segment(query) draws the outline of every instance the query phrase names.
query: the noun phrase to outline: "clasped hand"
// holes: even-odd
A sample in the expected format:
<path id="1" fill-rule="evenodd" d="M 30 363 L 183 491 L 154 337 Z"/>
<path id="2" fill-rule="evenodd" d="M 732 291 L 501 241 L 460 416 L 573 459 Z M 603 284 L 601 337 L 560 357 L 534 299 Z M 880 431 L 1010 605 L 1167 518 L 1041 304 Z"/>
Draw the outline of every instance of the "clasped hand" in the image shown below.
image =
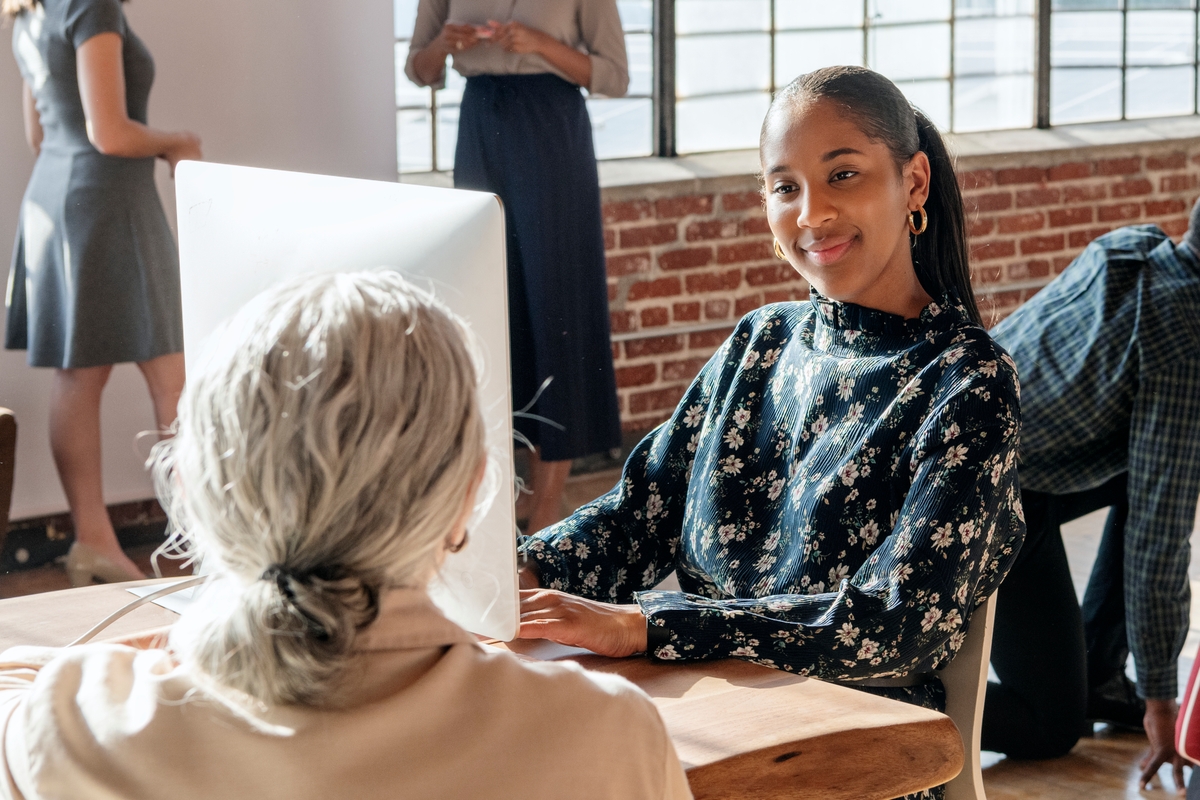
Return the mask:
<path id="1" fill-rule="evenodd" d="M 527 639 L 546 639 L 570 646 L 581 647 L 601 655 L 612 657 L 624 657 L 643 652 L 647 649 L 646 620 L 637 604 L 611 604 L 591 600 L 548 589 L 520 590 L 520 617 L 519 637 Z"/>
<path id="2" fill-rule="evenodd" d="M 442 47 L 447 53 L 460 52 L 474 47 L 482 42 L 489 41 L 507 52 L 525 54 L 540 52 L 550 37 L 543 32 L 515 21 L 504 23 L 492 20 L 485 25 L 474 25 L 449 23 L 445 24 L 441 33 Z"/>

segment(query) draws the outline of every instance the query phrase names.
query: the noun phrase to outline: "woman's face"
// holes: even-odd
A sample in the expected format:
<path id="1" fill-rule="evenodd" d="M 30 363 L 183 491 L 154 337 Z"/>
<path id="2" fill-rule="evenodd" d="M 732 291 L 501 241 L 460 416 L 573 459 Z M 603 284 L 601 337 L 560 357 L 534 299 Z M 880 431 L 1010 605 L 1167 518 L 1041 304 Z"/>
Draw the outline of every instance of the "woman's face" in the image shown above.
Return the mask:
<path id="1" fill-rule="evenodd" d="M 792 266 L 825 297 L 914 317 L 930 299 L 917 280 L 911 258 L 907 214 L 924 205 L 929 189 L 929 163 L 924 153 L 918 153 L 900 170 L 885 144 L 869 139 L 852 118 L 829 101 L 819 100 L 792 107 L 782 106 L 771 113 L 761 152 L 769 225 Z"/>

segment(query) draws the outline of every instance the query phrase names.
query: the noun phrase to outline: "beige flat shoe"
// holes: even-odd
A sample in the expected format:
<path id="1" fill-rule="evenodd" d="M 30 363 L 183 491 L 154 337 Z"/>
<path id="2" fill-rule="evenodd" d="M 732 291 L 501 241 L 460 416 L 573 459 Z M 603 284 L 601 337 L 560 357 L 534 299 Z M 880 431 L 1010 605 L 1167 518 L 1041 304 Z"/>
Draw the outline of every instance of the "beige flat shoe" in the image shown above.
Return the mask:
<path id="1" fill-rule="evenodd" d="M 97 580 L 106 583 L 111 583 L 146 579 L 145 575 L 135 568 L 131 570 L 87 545 L 76 542 L 71 545 L 66 560 L 66 571 L 72 587 L 90 586 Z"/>

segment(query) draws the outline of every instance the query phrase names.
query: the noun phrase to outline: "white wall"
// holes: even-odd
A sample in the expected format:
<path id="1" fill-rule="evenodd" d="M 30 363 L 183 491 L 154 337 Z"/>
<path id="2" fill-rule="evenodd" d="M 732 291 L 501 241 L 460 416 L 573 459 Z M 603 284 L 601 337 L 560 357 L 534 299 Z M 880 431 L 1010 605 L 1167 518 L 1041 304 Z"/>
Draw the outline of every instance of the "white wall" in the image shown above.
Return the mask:
<path id="1" fill-rule="evenodd" d="M 136 0 L 126 8 L 130 24 L 156 57 L 157 77 L 150 104 L 150 124 L 167 128 L 189 128 L 202 136 L 206 160 L 383 180 L 396 180 L 396 148 L 392 0 Z M 57 512 L 66 508 L 48 447 L 47 408 L 51 371 L 26 367 L 23 353 L 0 351 L 0 404 L 14 409 L 19 425 L 17 466 L 12 515 L 14 519 Z M 110 504 L 154 495 L 142 466 L 149 444 L 137 444 L 137 433 L 153 428 L 152 408 L 136 367 L 122 364 L 115 370 L 103 404 L 105 495 Z M 0 60 L 0 254 L 0 273 L 6 273 L 21 198 L 33 163 L 24 142 L 20 114 L 20 78 L 6 41 Z M 173 186 L 160 162 L 159 185 L 170 220 L 174 220 Z M 5 40 L 11 31 L 0 28 Z"/>

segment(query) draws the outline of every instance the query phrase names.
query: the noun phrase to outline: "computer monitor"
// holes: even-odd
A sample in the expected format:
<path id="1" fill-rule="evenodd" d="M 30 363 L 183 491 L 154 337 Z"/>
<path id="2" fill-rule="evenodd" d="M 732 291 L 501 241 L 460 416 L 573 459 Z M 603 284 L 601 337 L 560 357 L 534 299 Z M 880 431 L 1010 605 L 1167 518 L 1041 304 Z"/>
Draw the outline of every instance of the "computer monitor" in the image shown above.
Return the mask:
<path id="1" fill-rule="evenodd" d="M 449 557 L 431 594 L 448 617 L 472 632 L 506 641 L 516 637 L 519 616 L 512 489 L 512 410 L 510 398 L 504 215 L 499 199 L 492 194 L 197 162 L 183 162 L 177 166 L 176 179 L 185 351 L 189 369 L 196 366 L 210 334 L 252 297 L 278 282 L 301 274 L 392 268 L 431 290 L 473 328 L 485 362 L 479 394 L 488 430 L 488 448 L 499 472 L 499 491 L 485 517 L 472 529 L 469 547 Z"/>

